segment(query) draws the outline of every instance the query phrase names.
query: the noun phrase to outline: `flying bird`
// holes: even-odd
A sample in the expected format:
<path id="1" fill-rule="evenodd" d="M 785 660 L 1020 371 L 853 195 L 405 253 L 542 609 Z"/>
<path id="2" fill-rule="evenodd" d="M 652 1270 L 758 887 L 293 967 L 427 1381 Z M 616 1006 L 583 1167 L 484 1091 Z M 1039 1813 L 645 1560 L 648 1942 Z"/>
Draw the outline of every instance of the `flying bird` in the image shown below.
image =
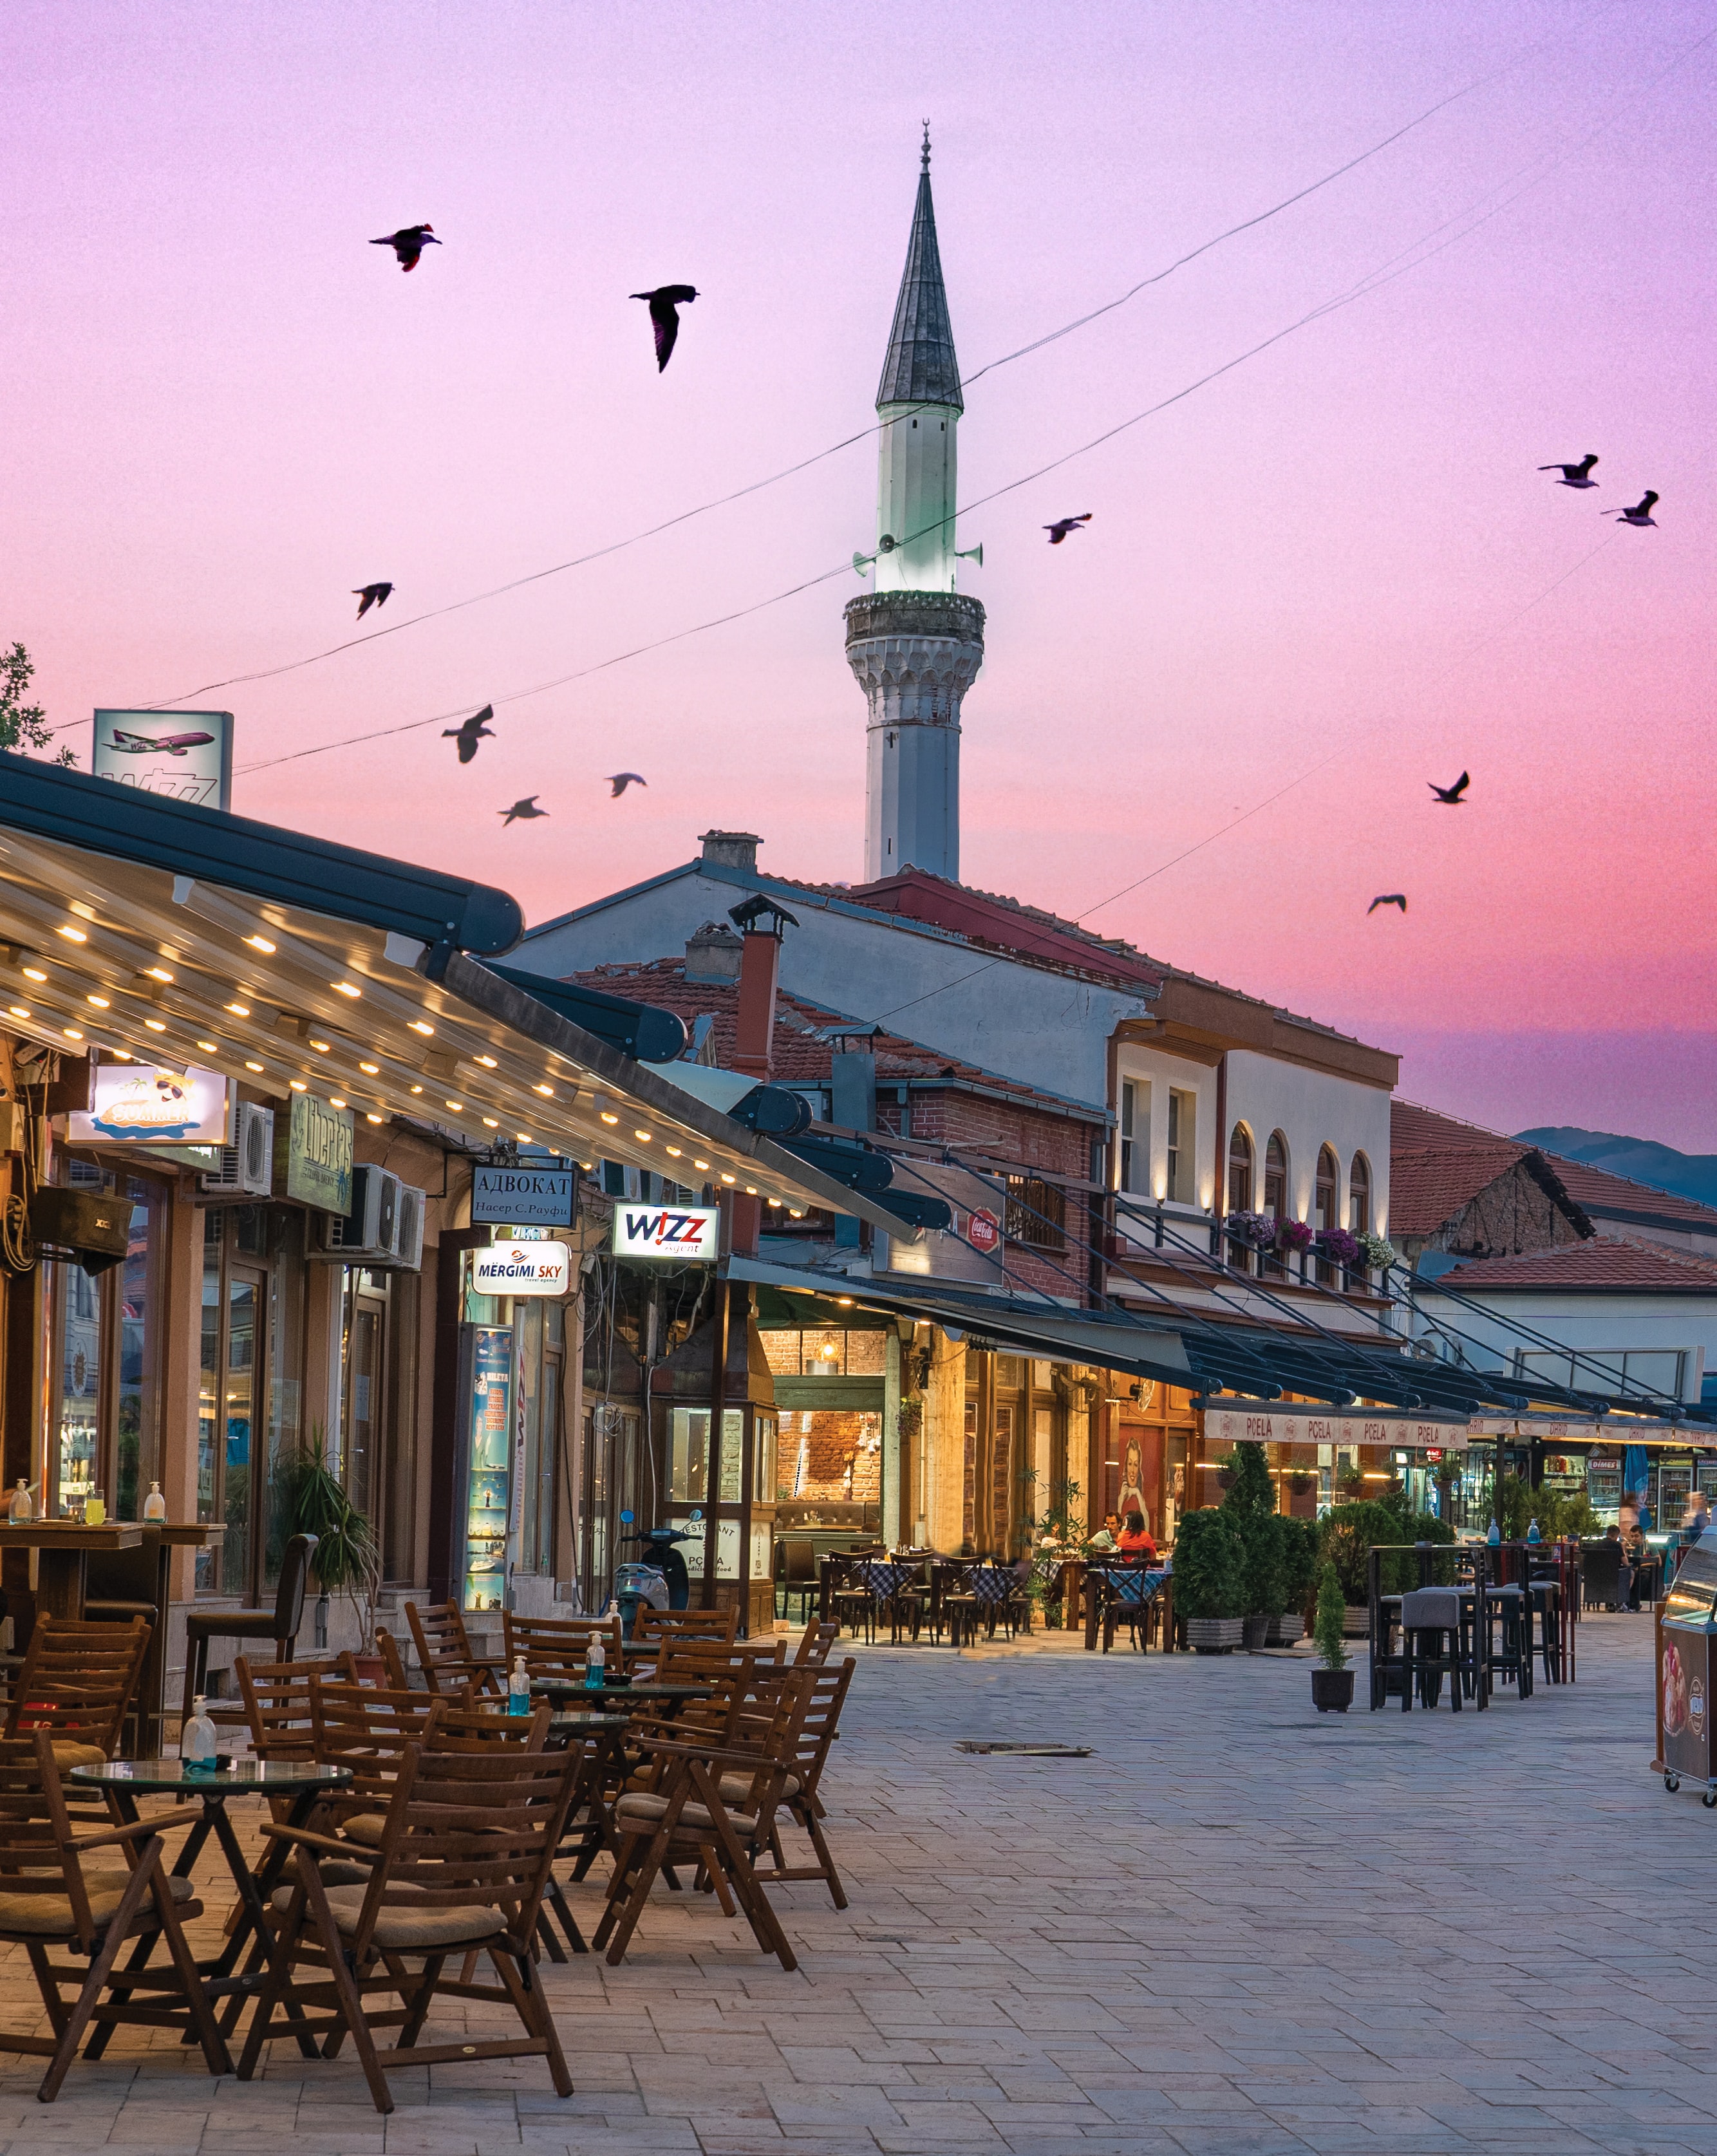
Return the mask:
<path id="1" fill-rule="evenodd" d="M 1540 472 L 1558 471 L 1563 475 L 1556 483 L 1581 490 L 1593 488 L 1601 484 L 1590 477 L 1591 470 L 1600 460 L 1596 453 L 1589 453 L 1578 463 L 1552 464 L 1538 468 Z"/>
<path id="2" fill-rule="evenodd" d="M 434 236 L 432 225 L 424 223 L 401 228 L 392 234 L 371 241 L 371 244 L 392 246 L 403 271 L 409 272 L 415 267 L 426 244 L 442 244 Z"/>
<path id="3" fill-rule="evenodd" d="M 1655 520 L 1649 513 L 1660 497 L 1656 490 L 1648 490 L 1637 503 L 1617 514 L 1615 521 L 1623 521 L 1637 528 L 1655 527 Z"/>
<path id="4" fill-rule="evenodd" d="M 1375 896 L 1367 910 L 1368 916 L 1380 906 L 1398 906 L 1404 916 L 1407 909 L 1407 898 L 1401 893 Z"/>
<path id="5" fill-rule="evenodd" d="M 1044 527 L 1050 534 L 1049 543 L 1053 547 L 1062 543 L 1070 532 L 1092 521 L 1091 512 L 1081 516 L 1066 517 Z"/>
<path id="6" fill-rule="evenodd" d="M 504 817 L 504 827 L 515 820 L 529 820 L 546 816 L 550 813 L 536 806 L 538 797 L 534 795 L 519 799 L 507 809 L 499 813 Z"/>
<path id="7" fill-rule="evenodd" d="M 605 776 L 611 788 L 611 798 L 618 798 L 624 793 L 629 784 L 636 783 L 641 786 L 647 785 L 647 782 L 639 774 L 630 772 Z"/>
<path id="8" fill-rule="evenodd" d="M 444 730 L 443 737 L 456 739 L 459 762 L 462 765 L 470 763 L 476 755 L 480 739 L 494 737 L 486 722 L 495 716 L 491 704 L 465 721 L 459 728 Z"/>
<path id="9" fill-rule="evenodd" d="M 361 620 L 372 606 L 379 606 L 384 603 L 392 593 L 393 584 L 388 581 L 368 584 L 362 588 L 354 588 L 353 595 L 360 597 L 361 603 L 356 618 Z"/>
<path id="10" fill-rule="evenodd" d="M 1433 782 L 1427 782 L 1438 803 L 1444 805 L 1464 805 L 1463 797 L 1470 783 L 1470 775 L 1464 770 L 1456 782 L 1448 788 L 1439 787 Z"/>
<path id="11" fill-rule="evenodd" d="M 635 293 L 630 296 L 647 302 L 653 326 L 655 344 L 659 372 L 665 369 L 674 349 L 679 331 L 678 305 L 693 301 L 699 296 L 697 290 L 688 285 L 668 285 L 648 292 Z"/>

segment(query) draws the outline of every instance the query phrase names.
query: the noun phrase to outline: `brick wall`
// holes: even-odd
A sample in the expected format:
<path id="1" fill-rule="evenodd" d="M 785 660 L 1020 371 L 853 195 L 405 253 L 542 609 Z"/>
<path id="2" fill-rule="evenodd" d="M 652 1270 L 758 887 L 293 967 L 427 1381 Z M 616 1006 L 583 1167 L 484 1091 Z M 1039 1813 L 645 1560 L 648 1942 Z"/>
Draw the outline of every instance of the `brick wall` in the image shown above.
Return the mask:
<path id="1" fill-rule="evenodd" d="M 911 1099 L 912 1137 L 940 1142 L 961 1149 L 969 1148 L 1046 1174 L 1084 1178 L 1088 1173 L 1090 1142 L 1103 1134 L 1099 1127 L 956 1091 L 914 1091 Z"/>
<path id="2" fill-rule="evenodd" d="M 881 1451 L 871 1441 L 881 1439 L 882 1416 L 875 1413 L 835 1410 L 784 1411 L 780 1418 L 778 1457 L 778 1485 L 793 1492 L 802 1444 L 806 1449 L 805 1474 L 795 1493 L 798 1502 L 877 1502 L 881 1494 Z"/>

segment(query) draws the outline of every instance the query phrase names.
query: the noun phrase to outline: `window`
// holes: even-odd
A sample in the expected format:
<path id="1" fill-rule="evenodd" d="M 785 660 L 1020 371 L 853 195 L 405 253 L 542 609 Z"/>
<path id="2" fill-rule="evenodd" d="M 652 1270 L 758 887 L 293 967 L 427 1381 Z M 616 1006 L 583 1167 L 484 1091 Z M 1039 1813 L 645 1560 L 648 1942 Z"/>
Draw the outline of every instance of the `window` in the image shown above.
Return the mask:
<path id="1" fill-rule="evenodd" d="M 1191 1091 L 1171 1089 L 1169 1094 L 1168 1139 L 1166 1194 L 1170 1202 L 1190 1204 L 1196 1203 L 1195 1150 L 1196 1096 Z"/>
<path id="2" fill-rule="evenodd" d="M 1064 1191 L 1033 1176 L 1007 1176 L 1005 1234 L 1007 1240 L 1031 1248 L 1057 1251 L 1066 1249 Z"/>
<path id="3" fill-rule="evenodd" d="M 1349 1229 L 1357 1236 L 1365 1235 L 1370 1229 L 1370 1173 L 1368 1161 L 1363 1153 L 1356 1152 L 1350 1165 L 1349 1182 Z"/>
<path id="4" fill-rule="evenodd" d="M 1254 1150 L 1251 1137 L 1244 1125 L 1236 1124 L 1231 1136 L 1229 1152 L 1226 1203 L 1229 1212 L 1241 1212 L 1252 1210 L 1254 1160 Z"/>
<path id="5" fill-rule="evenodd" d="M 1272 1132 L 1267 1147 L 1264 1171 L 1262 1211 L 1281 1222 L 1289 1217 L 1288 1161 L 1286 1141 L 1279 1131 Z M 1280 1254 L 1272 1250 L 1266 1257 L 1265 1270 L 1272 1276 L 1280 1277 L 1286 1270 Z"/>
<path id="6" fill-rule="evenodd" d="M 1318 1158 L 1314 1190 L 1313 1225 L 1319 1233 L 1332 1230 L 1339 1225 L 1339 1168 L 1334 1151 L 1327 1145 L 1321 1147 Z M 1329 1283 L 1335 1278 L 1335 1269 L 1327 1260 L 1320 1258 L 1318 1264 L 1318 1277 L 1320 1282 Z"/>
<path id="7" fill-rule="evenodd" d="M 1149 1195 L 1149 1188 L 1150 1149 L 1150 1086 L 1149 1081 L 1126 1080 L 1121 1089 L 1120 1189 L 1123 1194 Z"/>
<path id="8" fill-rule="evenodd" d="M 1625 1386 L 1634 1396 L 1644 1390 L 1666 1400 L 1681 1397 L 1688 1352 L 1672 1349 L 1637 1350 L 1581 1350 L 1577 1356 L 1567 1352 L 1530 1350 L 1519 1352 L 1516 1357 L 1517 1374 L 1524 1382 L 1534 1378 L 1565 1389 L 1600 1394 L 1611 1387 L 1619 1394 Z"/>
<path id="9" fill-rule="evenodd" d="M 150 1480 L 161 1476 L 158 1425 L 162 1255 L 166 1244 L 167 1187 L 145 1177 L 121 1175 L 115 1188 L 131 1204 L 127 1253 L 121 1265 L 93 1278 L 72 1264 L 49 1260 L 43 1273 L 54 1334 L 49 1366 L 58 1379 L 58 1445 L 49 1450 L 49 1487 L 42 1493 L 46 1513 L 55 1517 L 100 1488 L 110 1519 L 136 1520 Z M 88 1163 L 73 1161 L 71 1182 L 101 1188 L 111 1178 Z"/>

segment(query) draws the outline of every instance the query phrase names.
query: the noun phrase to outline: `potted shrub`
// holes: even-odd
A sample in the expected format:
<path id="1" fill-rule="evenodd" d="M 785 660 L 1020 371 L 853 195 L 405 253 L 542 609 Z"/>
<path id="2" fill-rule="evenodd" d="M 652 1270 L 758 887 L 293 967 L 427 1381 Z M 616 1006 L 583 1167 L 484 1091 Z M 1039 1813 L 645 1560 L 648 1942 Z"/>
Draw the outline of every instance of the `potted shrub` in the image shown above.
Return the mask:
<path id="1" fill-rule="evenodd" d="M 1283 1614 L 1274 1620 L 1265 1644 L 1274 1646 L 1293 1645 L 1305 1635 L 1308 1608 L 1312 1604 L 1318 1578 L 1319 1523 L 1313 1520 L 1284 1517 L 1279 1522 L 1283 1538 Z"/>
<path id="2" fill-rule="evenodd" d="M 1319 1712 L 1347 1712 L 1352 1702 L 1355 1674 L 1348 1666 L 1344 1643 L 1344 1608 L 1342 1586 L 1334 1564 L 1325 1563 L 1318 1597 L 1314 1638 L 1319 1665 L 1311 1671 L 1313 1703 Z"/>
<path id="3" fill-rule="evenodd" d="M 355 1506 L 326 1462 L 320 1426 L 283 1465 L 285 1534 L 311 1534 L 318 1538 L 311 1568 L 320 1590 L 317 1628 L 320 1645 L 326 1640 L 326 1598 L 332 1594 L 343 1594 L 351 1601 L 360 1630 L 359 1677 L 379 1683 L 384 1671 L 375 1650 L 376 1597 L 380 1581 L 380 1558 L 372 1523 Z"/>
<path id="4" fill-rule="evenodd" d="M 1275 1491 L 1261 1444 L 1242 1442 L 1226 1457 L 1223 1464 L 1232 1477 L 1221 1509 L 1231 1517 L 1239 1537 L 1241 1557 L 1241 1609 L 1244 1645 L 1249 1652 L 1262 1650 L 1272 1621 L 1279 1620 L 1286 1601 L 1285 1551 Z"/>
<path id="5" fill-rule="evenodd" d="M 1241 1645 L 1243 1589 L 1240 1537 L 1232 1517 L 1220 1508 L 1201 1508 L 1181 1515 L 1175 1545 L 1173 1579 L 1177 1614 L 1185 1620 L 1188 1643 L 1196 1652 L 1229 1652 Z"/>

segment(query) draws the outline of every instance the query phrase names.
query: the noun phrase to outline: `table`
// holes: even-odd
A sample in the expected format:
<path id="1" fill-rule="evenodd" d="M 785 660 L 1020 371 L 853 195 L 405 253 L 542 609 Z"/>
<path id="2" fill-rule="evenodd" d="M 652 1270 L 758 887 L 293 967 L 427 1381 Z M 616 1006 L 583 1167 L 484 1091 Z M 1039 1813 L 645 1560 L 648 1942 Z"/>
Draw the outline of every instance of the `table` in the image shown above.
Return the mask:
<path id="1" fill-rule="evenodd" d="M 553 1702 L 562 1699 L 601 1699 L 606 1702 L 625 1701 L 676 1706 L 710 1697 L 714 1687 L 711 1684 L 685 1681 L 626 1685 L 606 1685 L 599 1691 L 591 1690 L 578 1678 L 532 1677 L 531 1690 Z"/>
<path id="2" fill-rule="evenodd" d="M 198 1965 L 224 2035 L 231 2035 L 246 1999 L 260 1994 L 265 1978 L 263 1964 L 275 1964 L 280 1949 L 267 1919 L 269 1895 L 280 1881 L 287 1858 L 287 1844 L 273 1841 L 259 1871 L 252 1873 L 225 1809 L 229 1800 L 239 1795 L 290 1799 L 286 1825 L 304 1826 L 323 1794 L 352 1784 L 352 1770 L 304 1761 L 265 1761 L 246 1758 L 215 1774 L 191 1774 L 179 1758 L 153 1758 L 73 1767 L 66 1778 L 79 1786 L 103 1790 L 119 1824 L 131 1825 L 139 1818 L 137 1798 L 155 1794 L 202 1802 L 203 1817 L 193 1825 L 172 1868 L 174 1876 L 188 1878 L 212 1832 L 225 1857 L 239 1897 L 242 1914 L 218 1957 Z M 167 1979 L 145 1969 L 153 1939 L 139 1940 L 122 1968 L 116 1968 L 109 1980 L 116 1989 L 159 1989 Z M 100 2058 L 116 2020 L 98 2005 L 85 2058 Z M 318 2056 L 314 2041 L 301 2033 L 298 2047 L 306 2058 Z M 248 1943 L 255 1942 L 244 1971 L 236 1966 Z M 305 2020 L 301 2005 L 288 2008 L 297 2021 Z"/>
<path id="3" fill-rule="evenodd" d="M 1087 1651 L 1095 1651 L 1104 1612 L 1103 1584 L 1111 1574 L 1143 1578 L 1145 1582 L 1139 1604 L 1140 1614 L 1154 1602 L 1163 1597 L 1164 1652 L 1173 1650 L 1172 1569 L 1161 1566 L 1132 1566 L 1123 1563 L 1101 1563 L 1087 1559 L 1082 1584 L 1085 1591 L 1084 1645 Z"/>
<path id="4" fill-rule="evenodd" d="M 40 1520 L 28 1522 L 0 1522 L 0 1556 L 8 1550 L 33 1550 L 39 1553 L 35 1594 L 38 1609 L 73 1622 L 82 1621 L 86 1595 L 88 1557 L 91 1552 L 116 1552 L 138 1548 L 142 1542 L 142 1523 L 111 1521 L 94 1527 L 78 1522 Z"/>

